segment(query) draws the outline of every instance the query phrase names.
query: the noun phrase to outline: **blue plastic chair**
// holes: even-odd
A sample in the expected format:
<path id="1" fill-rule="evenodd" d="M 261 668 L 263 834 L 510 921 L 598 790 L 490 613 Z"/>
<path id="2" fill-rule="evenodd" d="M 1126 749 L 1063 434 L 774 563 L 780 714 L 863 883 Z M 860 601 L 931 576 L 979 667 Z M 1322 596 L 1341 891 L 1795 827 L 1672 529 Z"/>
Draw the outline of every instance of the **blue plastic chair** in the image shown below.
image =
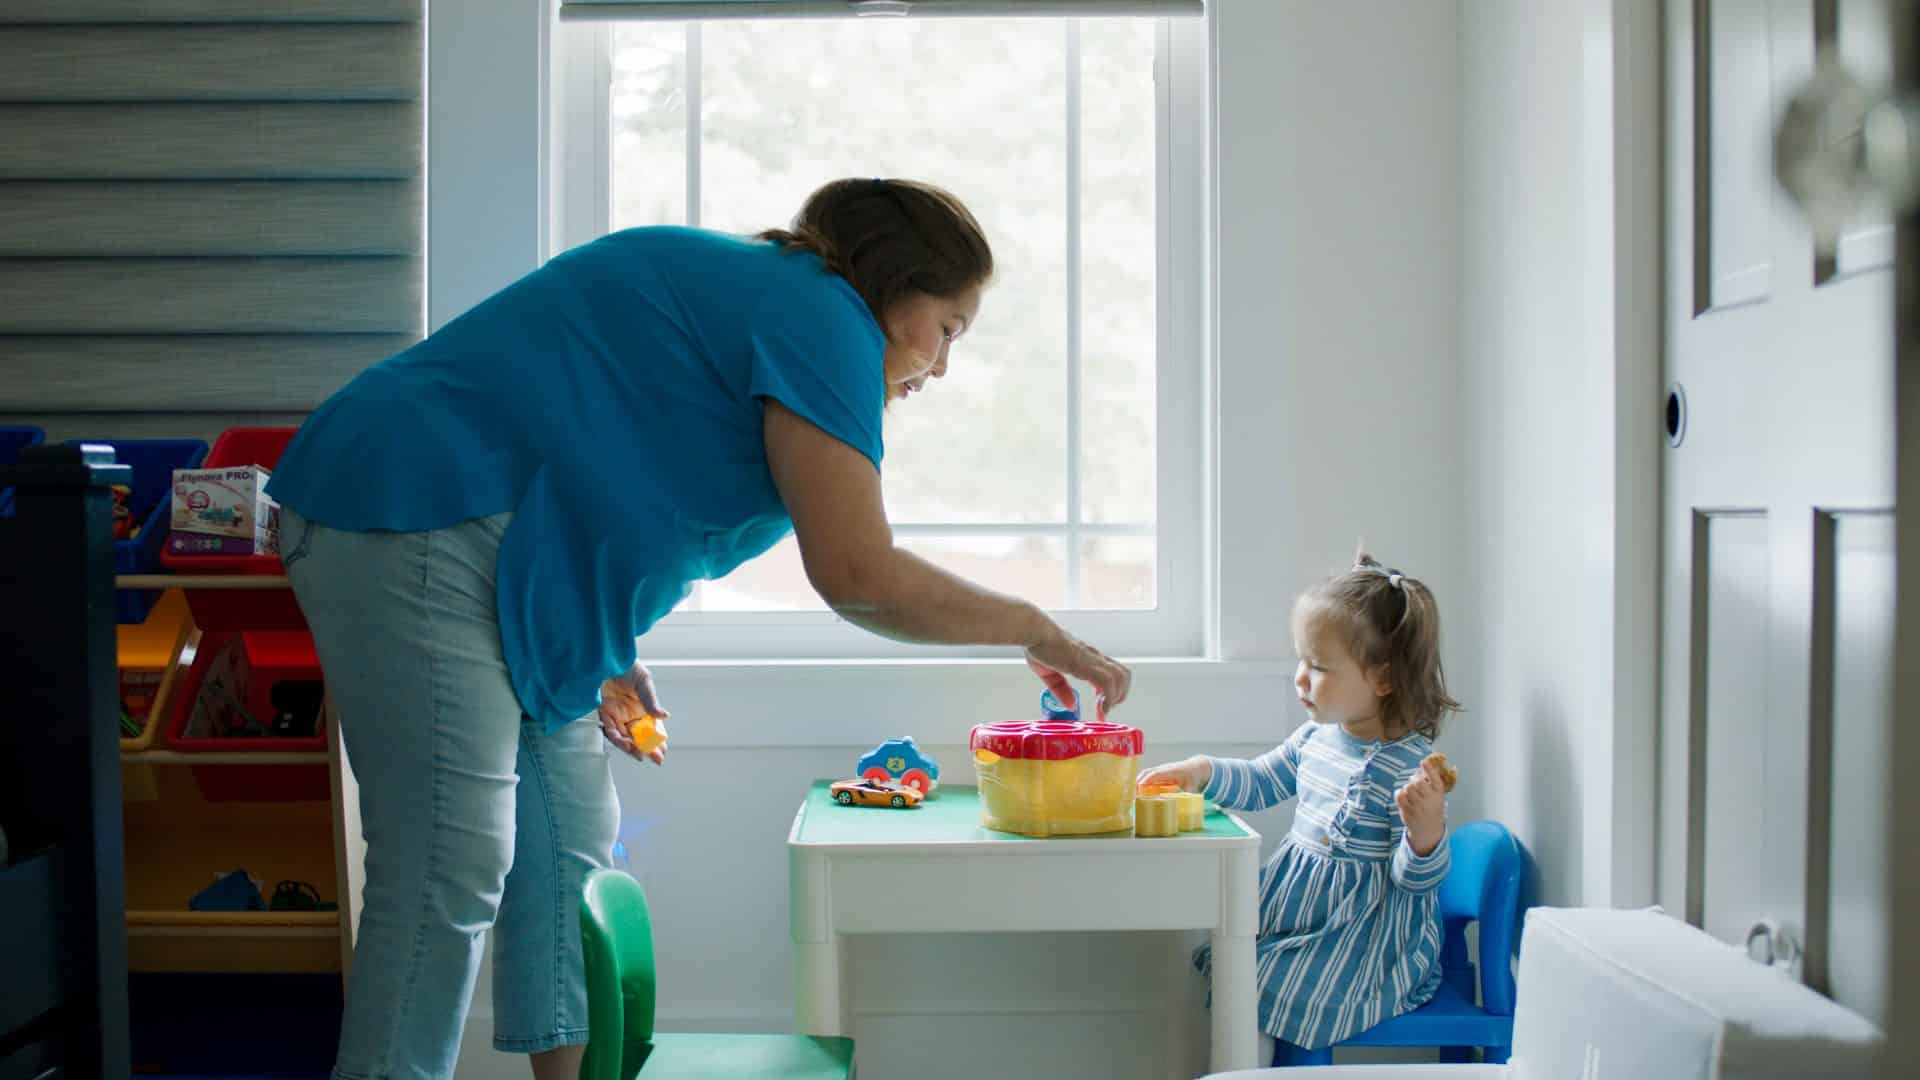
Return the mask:
<path id="1" fill-rule="evenodd" d="M 1428 1004 L 1351 1037 L 1337 1046 L 1439 1047 L 1442 1062 L 1472 1062 L 1477 1048 L 1489 1063 L 1506 1063 L 1511 1049 L 1516 987 L 1510 960 L 1522 926 L 1522 890 L 1526 872 L 1526 852 L 1506 827 L 1494 821 L 1475 821 L 1450 829 L 1451 866 L 1437 896 L 1444 926 L 1441 985 Z M 1312 1051 L 1284 1045 L 1276 1065 L 1326 1065 L 1332 1062 L 1332 1049 Z M 1479 922 L 1478 992 L 1482 1005 L 1475 1005 L 1476 968 L 1466 944 L 1465 929 L 1469 922 Z"/>

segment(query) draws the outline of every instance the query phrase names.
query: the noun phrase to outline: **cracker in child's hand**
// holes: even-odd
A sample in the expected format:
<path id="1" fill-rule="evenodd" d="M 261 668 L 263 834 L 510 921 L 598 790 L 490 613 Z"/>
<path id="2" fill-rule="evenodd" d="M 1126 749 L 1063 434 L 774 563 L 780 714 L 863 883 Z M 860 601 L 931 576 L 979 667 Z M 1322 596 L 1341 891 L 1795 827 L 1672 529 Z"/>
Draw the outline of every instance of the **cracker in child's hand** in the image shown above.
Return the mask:
<path id="1" fill-rule="evenodd" d="M 1448 761 L 1446 753 L 1436 752 L 1427 756 L 1423 761 L 1423 765 L 1432 764 L 1441 778 L 1445 791 L 1450 792 L 1455 788 L 1458 778 L 1458 771 Z"/>

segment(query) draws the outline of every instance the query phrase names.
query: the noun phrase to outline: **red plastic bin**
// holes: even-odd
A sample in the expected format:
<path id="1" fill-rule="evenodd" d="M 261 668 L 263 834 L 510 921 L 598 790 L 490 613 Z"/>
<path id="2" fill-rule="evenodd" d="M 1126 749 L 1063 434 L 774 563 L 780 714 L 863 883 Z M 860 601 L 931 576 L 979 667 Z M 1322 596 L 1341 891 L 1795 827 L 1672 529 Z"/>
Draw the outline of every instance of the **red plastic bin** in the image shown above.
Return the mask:
<path id="1" fill-rule="evenodd" d="M 274 691 L 280 684 L 321 682 L 321 671 L 310 633 L 295 631 L 264 631 L 239 633 L 215 632 L 203 635 L 200 646 L 171 703 L 172 715 L 166 738 L 170 749 L 185 753 L 326 752 L 325 714 L 316 715 L 315 734 L 301 737 L 261 736 L 189 736 L 186 731 L 210 666 L 237 640 L 249 672 L 243 704 L 248 713 L 267 724 L 278 707 Z M 331 797 L 326 764 L 266 765 L 224 764 L 190 767 L 197 784 L 207 801 L 321 801 Z M 318 699 L 309 702 L 317 711 Z"/>
<path id="2" fill-rule="evenodd" d="M 206 630 L 304 630 L 308 625 L 290 589 L 190 589 L 185 592 L 197 626 Z M 225 430 L 217 437 L 200 468 L 257 465 L 272 471 L 298 428 L 289 427 L 238 427 Z M 276 555 L 179 554 L 166 549 L 161 555 L 162 565 L 175 574 L 223 574 L 284 575 L 284 562 Z"/>

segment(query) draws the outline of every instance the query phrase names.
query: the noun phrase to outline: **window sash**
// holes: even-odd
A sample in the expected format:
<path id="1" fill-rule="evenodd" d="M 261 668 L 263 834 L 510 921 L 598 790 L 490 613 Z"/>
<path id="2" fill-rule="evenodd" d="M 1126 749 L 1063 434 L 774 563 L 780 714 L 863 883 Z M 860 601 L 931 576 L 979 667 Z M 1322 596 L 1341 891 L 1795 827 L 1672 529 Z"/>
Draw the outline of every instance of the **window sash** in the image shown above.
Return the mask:
<path id="1" fill-rule="evenodd" d="M 1206 20 L 1162 19 L 1156 48 L 1156 230 L 1160 258 L 1156 276 L 1156 505 L 1153 525 L 1093 524 L 1079 521 L 1081 314 L 1078 33 L 1072 21 L 1065 36 L 1068 53 L 1068 448 L 1069 504 L 1066 522 L 1016 525 L 895 524 L 898 536 L 1055 535 L 1067 538 L 1069 605 L 1079 586 L 1079 539 L 1107 535 L 1154 535 L 1156 607 L 1134 610 L 1063 610 L 1051 614 L 1071 631 L 1110 652 L 1136 656 L 1192 657 L 1210 653 L 1214 600 L 1212 445 L 1213 344 L 1209 313 L 1212 252 L 1209 235 L 1211 111 Z M 605 235 L 611 220 L 610 82 L 612 33 L 606 22 L 575 22 L 555 29 L 548 173 L 550 254 Z M 650 660 L 913 658 L 985 655 L 992 651 L 896 643 L 861 631 L 829 612 L 696 612 L 672 613 L 649 631 L 643 649 Z M 700 27 L 688 25 L 687 224 L 700 225 Z"/>

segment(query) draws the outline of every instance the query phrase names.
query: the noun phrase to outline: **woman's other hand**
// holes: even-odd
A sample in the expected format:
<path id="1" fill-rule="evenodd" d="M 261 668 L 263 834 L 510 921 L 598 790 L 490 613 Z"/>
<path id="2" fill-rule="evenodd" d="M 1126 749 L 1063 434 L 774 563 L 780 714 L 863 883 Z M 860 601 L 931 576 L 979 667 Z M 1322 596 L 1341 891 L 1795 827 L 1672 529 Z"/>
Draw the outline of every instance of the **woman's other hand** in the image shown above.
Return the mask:
<path id="1" fill-rule="evenodd" d="M 630 724 L 648 714 L 662 722 L 671 715 L 660 703 L 650 674 L 643 665 L 637 663 L 627 672 L 602 684 L 602 698 L 598 713 L 604 736 L 621 751 L 633 757 L 663 764 L 666 753 L 665 745 L 644 753 L 639 750 L 629 730 Z"/>

